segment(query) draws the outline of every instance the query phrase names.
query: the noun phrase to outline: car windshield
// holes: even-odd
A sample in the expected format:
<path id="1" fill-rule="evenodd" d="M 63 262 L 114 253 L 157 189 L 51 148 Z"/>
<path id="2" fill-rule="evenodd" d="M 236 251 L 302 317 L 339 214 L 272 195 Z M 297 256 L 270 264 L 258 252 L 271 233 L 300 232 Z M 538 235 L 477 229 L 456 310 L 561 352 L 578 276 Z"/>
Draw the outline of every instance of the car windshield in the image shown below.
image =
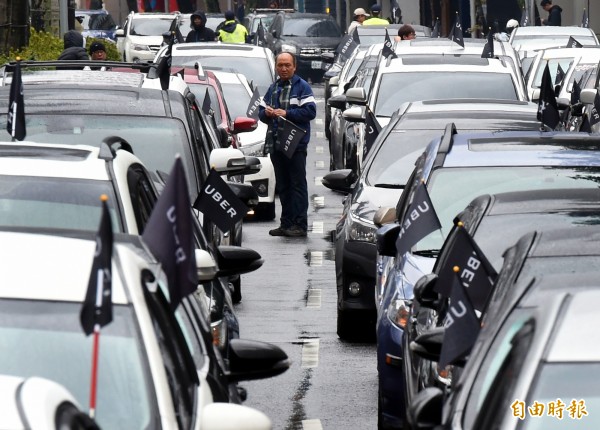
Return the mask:
<path id="1" fill-rule="evenodd" d="M 194 170 L 188 142 L 189 140 L 183 123 L 178 118 L 146 117 L 115 115 L 41 115 L 27 114 L 26 119 L 27 139 L 36 142 L 64 144 L 85 144 L 99 146 L 105 137 L 117 135 L 126 140 L 131 146 L 135 155 L 144 162 L 145 166 L 151 171 L 170 172 L 174 162 L 176 154 L 181 154 L 188 175 L 188 185 L 192 191 L 196 186 L 191 177 Z M 10 141 L 10 135 L 6 133 L 0 133 L 0 141 Z M 6 115 L 0 118 L 0 126 L 6 129 Z"/>
<path id="2" fill-rule="evenodd" d="M 250 103 L 251 96 L 243 85 L 239 84 L 222 84 L 223 94 L 230 113 L 231 118 L 234 119 L 237 117 L 243 117 L 247 116 L 247 109 Z"/>
<path id="3" fill-rule="evenodd" d="M 334 21 L 330 19 L 308 18 L 289 18 L 285 20 L 282 36 L 318 37 L 341 37 L 341 31 Z"/>
<path id="4" fill-rule="evenodd" d="M 532 49 L 541 49 L 553 47 L 567 46 L 570 36 L 568 35 L 553 35 L 543 36 L 539 35 L 525 36 L 520 36 L 516 35 L 512 41 L 512 45 L 522 51 Z M 594 46 L 598 44 L 592 36 L 573 36 L 577 41 L 583 45 L 589 45 Z"/>
<path id="5" fill-rule="evenodd" d="M 146 18 L 138 17 L 132 20 L 130 34 L 138 36 L 162 36 L 162 34 L 169 31 L 173 18 Z"/>
<path id="6" fill-rule="evenodd" d="M 540 88 L 542 77 L 547 64 L 549 69 L 552 85 L 556 85 L 560 83 L 560 81 L 557 81 L 559 65 L 563 73 L 566 73 L 571 67 L 573 63 L 574 57 L 570 57 L 568 58 L 542 59 L 539 64 L 536 73 L 532 86 L 536 88 Z M 564 78 L 564 75 L 561 77 Z"/>
<path id="7" fill-rule="evenodd" d="M 437 169 L 433 171 L 428 183 L 428 190 L 442 227 L 441 234 L 439 230 L 427 236 L 416 245 L 416 249 L 440 249 L 444 239 L 452 227 L 454 217 L 459 213 L 476 197 L 482 194 L 493 194 L 505 192 L 542 189 L 573 188 L 598 188 L 600 181 L 600 167 L 560 167 L 538 166 L 532 167 L 508 166 L 491 167 L 450 168 Z"/>
<path id="8" fill-rule="evenodd" d="M 275 14 L 272 14 L 258 18 L 255 18 L 252 23 L 252 26 L 251 33 L 256 33 L 257 30 L 260 22 L 262 21 L 263 27 L 267 30 L 268 30 L 275 16 Z"/>
<path id="9" fill-rule="evenodd" d="M 82 406 L 89 404 L 93 336 L 84 336 L 79 319 L 81 303 L 72 303 L 1 299 L 0 304 L 0 350 L 5 351 L 0 356 L 0 373 L 20 377 L 30 377 L 37 376 L 47 378 L 65 386 Z M 102 329 L 99 362 L 96 419 L 101 428 L 126 430 L 156 428 L 159 424 L 155 421 L 157 406 L 152 399 L 153 390 L 144 351 L 139 338 L 133 310 L 126 306 L 113 305 L 113 321 Z"/>
<path id="10" fill-rule="evenodd" d="M 444 71 L 436 72 L 421 72 L 384 73 L 382 76 L 374 107 L 375 116 L 381 116 L 390 117 L 402 103 L 424 100 L 462 98 L 497 99 L 517 100 L 517 96 L 511 75 L 507 73 L 453 72 Z M 476 81 L 478 85 L 471 85 Z"/>
<path id="11" fill-rule="evenodd" d="M 551 363 L 542 362 L 541 369 L 527 400 L 528 407 L 535 402 L 543 404 L 546 409 L 540 416 L 528 417 L 519 423 L 518 429 L 535 430 L 557 430 L 564 429 L 567 420 L 569 429 L 583 429 L 600 428 L 600 415 L 590 412 L 600 410 L 600 396 L 595 378 L 590 376 L 600 371 L 600 363 L 595 362 Z M 550 404 L 557 407 L 559 398 L 564 403 L 563 420 L 559 419 L 549 413 Z M 588 415 L 578 417 L 583 404 Z M 573 416 L 570 415 L 573 410 Z"/>
<path id="12" fill-rule="evenodd" d="M 32 177 L 0 175 L 0 227 L 25 227 L 71 229 L 97 231 L 100 220 L 101 210 L 101 203 L 99 197 L 104 194 L 108 196 L 110 210 L 114 232 L 122 232 L 121 224 L 114 209 L 110 204 L 117 201 L 114 195 L 110 182 L 104 181 L 49 177 Z"/>
<path id="13" fill-rule="evenodd" d="M 192 56 L 172 56 L 172 67 L 178 67 L 182 66 L 189 67 L 194 67 L 196 63 L 199 59 L 204 69 L 211 70 L 232 71 L 242 73 L 246 76 L 249 82 L 252 81 L 258 88 L 261 95 L 265 93 L 274 80 L 273 72 L 266 58 L 237 57 L 232 52 L 232 56 L 219 56 L 205 55 L 201 54 Z"/>

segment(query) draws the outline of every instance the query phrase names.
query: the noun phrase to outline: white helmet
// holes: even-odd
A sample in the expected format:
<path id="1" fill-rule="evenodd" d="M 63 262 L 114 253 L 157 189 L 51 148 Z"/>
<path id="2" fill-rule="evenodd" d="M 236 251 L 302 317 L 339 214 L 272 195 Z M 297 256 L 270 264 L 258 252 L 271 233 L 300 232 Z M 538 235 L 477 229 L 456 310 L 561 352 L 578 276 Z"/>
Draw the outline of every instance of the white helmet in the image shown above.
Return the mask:
<path id="1" fill-rule="evenodd" d="M 514 19 L 511 19 L 507 22 L 506 27 L 507 29 L 511 29 L 515 28 L 519 26 L 519 22 L 518 21 Z"/>

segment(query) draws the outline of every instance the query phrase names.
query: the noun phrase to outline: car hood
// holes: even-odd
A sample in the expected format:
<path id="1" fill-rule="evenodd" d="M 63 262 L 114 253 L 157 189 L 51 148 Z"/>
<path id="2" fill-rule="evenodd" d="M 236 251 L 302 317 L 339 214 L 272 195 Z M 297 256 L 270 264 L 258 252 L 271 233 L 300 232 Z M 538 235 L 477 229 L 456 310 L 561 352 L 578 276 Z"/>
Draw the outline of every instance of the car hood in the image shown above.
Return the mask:
<path id="1" fill-rule="evenodd" d="M 352 214 L 358 217 L 371 221 L 376 211 L 381 207 L 395 207 L 403 190 L 399 189 L 395 189 L 365 186 L 363 183 L 354 195 L 351 207 Z"/>
<path id="2" fill-rule="evenodd" d="M 338 46 L 340 39 L 335 37 L 313 37 L 291 36 L 284 36 L 280 39 L 282 43 L 293 44 L 297 45 L 302 48 L 313 48 L 317 47 L 334 49 Z"/>

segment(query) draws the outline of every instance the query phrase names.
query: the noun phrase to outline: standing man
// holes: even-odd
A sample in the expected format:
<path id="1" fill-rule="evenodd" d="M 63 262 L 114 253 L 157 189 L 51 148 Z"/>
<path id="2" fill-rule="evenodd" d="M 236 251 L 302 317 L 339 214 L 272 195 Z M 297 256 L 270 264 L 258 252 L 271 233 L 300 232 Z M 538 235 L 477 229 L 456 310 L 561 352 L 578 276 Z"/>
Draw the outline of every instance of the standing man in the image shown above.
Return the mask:
<path id="1" fill-rule="evenodd" d="M 352 34 L 355 28 L 363 24 L 363 23 L 370 15 L 366 13 L 365 9 L 361 8 L 358 8 L 354 10 L 354 15 L 353 20 L 350 24 L 347 31 L 347 34 Z"/>
<path id="2" fill-rule="evenodd" d="M 542 25 L 549 26 L 561 26 L 561 16 L 562 8 L 557 5 L 553 5 L 551 0 L 541 0 L 540 4 L 544 10 L 548 12 L 549 14 L 547 19 L 542 19 Z"/>
<path id="3" fill-rule="evenodd" d="M 374 4 L 371 8 L 371 18 L 368 19 L 363 22 L 363 25 L 382 25 L 387 26 L 390 24 L 388 20 L 381 18 L 381 5 L 377 4 Z"/>
<path id="4" fill-rule="evenodd" d="M 310 137 L 310 123 L 316 116 L 316 105 L 312 90 L 307 82 L 295 74 L 296 68 L 296 59 L 294 55 L 286 52 L 282 52 L 276 56 L 276 70 L 279 77 L 268 89 L 259 107 L 259 119 L 268 125 L 267 135 L 265 141 L 265 152 L 269 153 L 274 167 L 276 179 L 276 185 L 282 208 L 279 227 L 268 232 L 272 236 L 303 237 L 307 236 L 308 220 L 308 195 L 306 175 L 306 168 L 307 148 Z M 305 132 L 291 158 L 283 152 L 278 131 L 283 130 L 286 119 Z"/>
<path id="5" fill-rule="evenodd" d="M 91 44 L 89 50 L 90 55 L 92 60 L 95 60 L 104 61 L 107 59 L 107 55 L 105 45 L 101 42 L 96 41 Z"/>
<path id="6" fill-rule="evenodd" d="M 229 10 L 224 13 L 225 21 L 222 26 L 218 32 L 218 40 L 225 43 L 246 43 L 248 36 L 247 28 L 236 21 L 234 11 Z"/>
<path id="7" fill-rule="evenodd" d="M 205 26 L 207 20 L 204 12 L 200 11 L 195 11 L 191 16 L 191 22 L 190 26 L 192 29 L 188 34 L 186 38 L 186 43 L 197 42 L 211 42 L 216 40 L 216 36 L 213 30 Z"/>

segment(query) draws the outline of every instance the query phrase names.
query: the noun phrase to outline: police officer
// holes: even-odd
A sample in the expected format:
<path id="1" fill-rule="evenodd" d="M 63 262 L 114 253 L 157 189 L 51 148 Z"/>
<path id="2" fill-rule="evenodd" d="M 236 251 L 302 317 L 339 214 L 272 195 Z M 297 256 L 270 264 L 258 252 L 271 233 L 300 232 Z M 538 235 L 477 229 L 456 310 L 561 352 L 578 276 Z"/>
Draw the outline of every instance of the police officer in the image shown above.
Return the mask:
<path id="1" fill-rule="evenodd" d="M 225 12 L 225 22 L 218 32 L 218 40 L 225 43 L 244 43 L 247 41 L 248 35 L 247 29 L 236 21 L 234 11 L 229 10 Z"/>

